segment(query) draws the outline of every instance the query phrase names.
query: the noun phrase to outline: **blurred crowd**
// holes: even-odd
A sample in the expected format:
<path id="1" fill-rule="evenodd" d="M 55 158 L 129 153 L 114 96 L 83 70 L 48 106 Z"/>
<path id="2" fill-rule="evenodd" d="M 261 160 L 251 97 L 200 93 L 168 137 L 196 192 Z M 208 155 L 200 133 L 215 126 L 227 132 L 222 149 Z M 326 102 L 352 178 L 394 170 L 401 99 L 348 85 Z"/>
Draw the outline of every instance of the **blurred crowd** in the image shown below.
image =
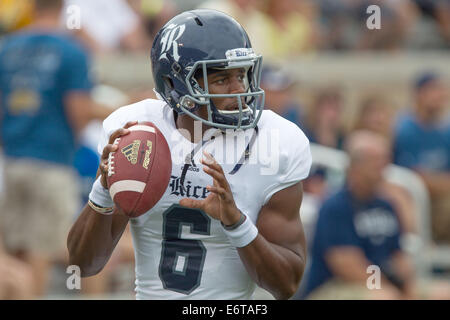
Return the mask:
<path id="1" fill-rule="evenodd" d="M 440 283 L 422 283 L 416 279 L 410 259 L 401 244 L 402 235 L 417 234 L 419 228 L 412 195 L 404 188 L 383 178 L 384 169 L 391 163 L 415 172 L 423 181 L 431 201 L 432 237 L 436 243 L 450 245 L 450 134 L 448 81 L 437 72 L 425 70 L 410 81 L 411 105 L 395 107 L 389 98 L 375 93 L 365 96 L 358 102 L 357 115 L 350 125 L 345 123 L 346 103 L 345 94 L 338 84 L 316 89 L 310 100 L 302 99 L 297 92 L 301 85 L 295 77 L 277 63 L 293 57 L 325 51 L 351 51 L 448 50 L 450 46 L 450 0 L 235 0 L 183 1 L 169 0 L 0 0 L 0 37 L 25 30 L 42 32 L 51 36 L 32 43 L 23 36 L 15 44 L 24 48 L 0 57 L 0 92 L 5 91 L 7 72 L 12 72 L 15 64 L 21 71 L 15 82 L 28 81 L 41 72 L 47 76 L 47 87 L 35 89 L 46 91 L 46 99 L 70 111 L 52 110 L 37 120 L 21 119 L 19 124 L 1 118 L 1 146 L 5 155 L 3 197 L 0 218 L 0 273 L 8 276 L 0 276 L 0 299 L 42 298 L 48 294 L 52 273 L 59 266 L 64 274 L 67 258 L 64 238 L 81 205 L 86 201 L 98 167 L 97 139 L 102 120 L 116 108 L 137 98 L 118 89 L 100 85 L 91 76 L 91 57 L 111 53 L 148 53 L 154 36 L 161 26 L 180 11 L 195 8 L 212 8 L 228 13 L 237 19 L 248 32 L 256 51 L 264 56 L 265 65 L 260 83 L 266 94 L 266 107 L 295 123 L 304 131 L 312 143 L 345 152 L 350 160 L 344 183 L 334 190 L 327 181 L 327 167 L 313 166 L 310 176 L 304 183 L 305 197 L 304 204 L 311 204 L 316 216 L 309 244 L 310 270 L 306 273 L 297 298 L 382 298 L 386 299 L 431 298 L 450 298 L 448 289 Z M 118 289 L 121 275 L 134 272 L 131 236 L 126 232 L 106 268 L 98 276 L 83 279 L 82 293 L 103 295 Z M 15 91 L 8 102 L 13 115 L 28 114 L 41 103 L 31 91 Z M 365 292 L 366 267 L 372 264 L 381 266 L 384 281 L 390 284 L 382 291 Z M 374 3 L 380 7 L 381 29 L 370 30 L 365 24 L 370 14 L 365 9 Z M 56 48 L 69 54 L 60 56 L 64 75 L 47 60 L 53 53 L 43 47 Z M 36 211 L 37 216 L 8 214 L 19 203 L 23 211 Z M 38 52 L 40 69 L 34 71 L 29 47 Z M 20 131 L 30 129 L 39 139 L 20 136 Z M 51 39 L 59 28 L 71 37 Z M 41 150 L 38 164 L 34 163 L 36 147 Z M 7 103 L 0 99 L 0 115 L 6 113 L 2 108 Z M 45 152 L 45 143 L 51 144 L 53 149 Z M 45 131 L 36 124 L 48 123 Z M 132 285 L 124 289 L 132 295 Z M 42 236 L 53 232 L 56 238 Z M 81 20 L 77 28 L 77 11 Z M 48 224 L 39 220 L 44 216 Z"/>
<path id="2" fill-rule="evenodd" d="M 311 265 L 299 296 L 314 299 L 450 299 L 450 290 L 448 276 L 449 266 L 441 270 L 433 270 L 436 274 L 444 271 L 448 277 L 442 281 L 423 282 L 415 276 L 413 256 L 422 254 L 421 249 L 411 250 L 407 240 L 417 236 L 424 237 L 421 233 L 421 215 L 428 214 L 431 221 L 431 236 L 434 244 L 446 246 L 450 244 L 450 129 L 448 85 L 436 72 L 424 71 L 411 82 L 412 104 L 396 111 L 386 98 L 374 95 L 362 99 L 353 125 L 345 130 L 342 119 L 345 103 L 342 96 L 336 88 L 319 90 L 307 118 L 299 126 L 304 128 L 312 143 L 343 151 L 348 155 L 349 164 L 344 173 L 343 184 L 336 187 L 327 178 L 327 167 L 319 165 L 312 169 L 310 176 L 304 183 L 305 194 L 316 199 L 314 210 L 317 210 L 309 241 Z M 420 212 L 406 181 L 393 183 L 387 179 L 386 172 L 390 163 L 415 173 L 423 183 L 430 200 L 430 209 L 428 213 Z M 366 290 L 367 269 L 372 265 L 379 266 L 384 277 L 383 282 L 389 284 L 381 290 Z"/>
<path id="3" fill-rule="evenodd" d="M 213 8 L 232 15 L 244 26 L 253 42 L 254 48 L 268 59 L 281 59 L 292 56 L 326 50 L 385 50 L 392 51 L 404 49 L 447 49 L 450 44 L 450 3 L 446 0 L 317 0 L 192 0 L 188 1 L 174 0 L 100 0 L 96 1 L 80 0 L 66 0 L 61 15 L 61 25 L 71 24 L 74 32 L 95 52 L 115 51 L 113 50 L 147 51 L 155 34 L 168 19 L 182 10 L 196 8 Z M 3 0 L 0 4 L 0 34 L 16 30 L 33 22 L 32 1 L 26 0 Z M 379 13 L 380 29 L 369 29 L 366 24 L 373 12 Z M 73 20 L 77 12 L 81 12 L 81 25 L 77 25 Z M 370 5 L 377 5 L 380 11 L 366 10 Z"/>

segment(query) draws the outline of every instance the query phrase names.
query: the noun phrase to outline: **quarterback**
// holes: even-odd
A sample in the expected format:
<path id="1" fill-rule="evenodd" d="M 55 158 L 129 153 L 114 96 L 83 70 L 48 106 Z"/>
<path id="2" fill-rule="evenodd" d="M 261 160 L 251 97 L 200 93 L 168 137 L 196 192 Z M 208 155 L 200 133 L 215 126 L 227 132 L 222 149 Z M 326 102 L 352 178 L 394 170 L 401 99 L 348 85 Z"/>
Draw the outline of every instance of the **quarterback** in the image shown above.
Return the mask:
<path id="1" fill-rule="evenodd" d="M 254 53 L 246 32 L 234 19 L 218 11 L 201 9 L 181 13 L 170 20 L 155 37 L 151 52 L 152 71 L 158 100 L 148 99 L 116 110 L 103 123 L 104 132 L 98 147 L 102 157 L 97 179 L 92 188 L 90 199 L 71 229 L 68 238 L 70 263 L 80 266 L 83 277 L 91 276 L 101 271 L 111 255 L 126 226 L 130 223 L 136 262 L 136 299 L 252 299 L 256 284 L 267 290 L 277 299 L 288 299 L 296 292 L 304 271 L 306 260 L 305 239 L 299 213 L 302 197 L 302 180 L 307 177 L 311 164 L 309 141 L 296 125 L 268 110 L 264 110 L 264 92 L 259 85 L 262 57 Z M 108 154 L 118 149 L 113 140 L 130 132 L 127 128 L 139 121 L 153 122 L 164 135 L 170 147 L 173 162 L 170 182 L 163 196 L 151 210 L 136 218 L 129 218 L 115 208 L 107 190 Z M 263 170 L 267 163 L 256 149 L 269 140 L 262 138 L 275 134 L 279 137 L 271 145 L 270 157 L 277 157 L 276 170 Z M 235 162 L 220 156 L 221 147 L 233 148 L 236 157 Z M 244 144 L 233 145 L 234 140 L 244 134 L 247 138 Z M 188 150 L 181 163 L 176 150 Z M 196 131 L 200 122 L 200 136 Z"/>

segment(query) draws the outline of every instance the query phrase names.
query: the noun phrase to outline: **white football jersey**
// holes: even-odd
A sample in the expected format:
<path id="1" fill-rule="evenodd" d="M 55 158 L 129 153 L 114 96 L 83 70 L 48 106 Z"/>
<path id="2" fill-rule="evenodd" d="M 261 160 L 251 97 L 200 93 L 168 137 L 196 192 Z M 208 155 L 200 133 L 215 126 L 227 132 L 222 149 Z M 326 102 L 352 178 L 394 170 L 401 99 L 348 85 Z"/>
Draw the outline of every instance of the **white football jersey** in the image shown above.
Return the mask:
<path id="1" fill-rule="evenodd" d="M 103 122 L 103 134 L 97 150 L 101 153 L 111 134 L 129 121 L 150 121 L 156 125 L 166 138 L 172 154 L 172 170 L 170 182 L 163 196 L 155 206 L 142 216 L 130 220 L 136 263 L 136 299 L 251 299 L 255 288 L 255 283 L 250 277 L 241 261 L 236 248 L 231 246 L 220 222 L 200 210 L 186 208 L 179 205 L 181 199 L 187 197 L 199 200 L 205 199 L 208 195 L 207 185 L 212 185 L 212 178 L 202 170 L 201 158 L 203 149 L 214 155 L 215 159 L 222 165 L 231 188 L 237 207 L 256 224 L 261 207 L 278 191 L 294 184 L 307 177 L 311 164 L 311 157 L 308 140 L 301 130 L 293 123 L 268 110 L 264 110 L 256 130 L 228 130 L 225 135 L 216 129 L 209 129 L 203 142 L 195 144 L 185 138 L 176 127 L 173 110 L 163 101 L 149 99 L 118 109 Z M 183 186 L 181 178 L 187 155 L 191 154 L 194 149 L 194 154 L 186 172 Z"/>

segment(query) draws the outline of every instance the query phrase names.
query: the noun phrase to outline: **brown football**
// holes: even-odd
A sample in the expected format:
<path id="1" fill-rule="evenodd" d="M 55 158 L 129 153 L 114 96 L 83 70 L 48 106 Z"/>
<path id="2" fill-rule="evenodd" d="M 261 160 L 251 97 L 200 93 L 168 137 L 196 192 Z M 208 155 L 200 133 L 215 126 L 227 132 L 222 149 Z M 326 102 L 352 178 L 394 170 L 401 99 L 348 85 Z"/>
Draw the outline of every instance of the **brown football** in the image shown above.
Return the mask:
<path id="1" fill-rule="evenodd" d="M 115 204 L 124 211 L 125 214 L 130 217 L 137 217 L 143 214 L 152 208 L 160 199 L 163 195 L 168 185 L 170 179 L 172 167 L 171 154 L 168 144 L 165 138 L 158 128 L 152 122 L 141 122 L 129 128 L 130 132 L 127 135 L 117 138 L 114 143 L 118 144 L 118 148 L 115 152 L 111 152 L 109 156 L 108 163 L 109 170 L 107 180 L 110 194 Z"/>

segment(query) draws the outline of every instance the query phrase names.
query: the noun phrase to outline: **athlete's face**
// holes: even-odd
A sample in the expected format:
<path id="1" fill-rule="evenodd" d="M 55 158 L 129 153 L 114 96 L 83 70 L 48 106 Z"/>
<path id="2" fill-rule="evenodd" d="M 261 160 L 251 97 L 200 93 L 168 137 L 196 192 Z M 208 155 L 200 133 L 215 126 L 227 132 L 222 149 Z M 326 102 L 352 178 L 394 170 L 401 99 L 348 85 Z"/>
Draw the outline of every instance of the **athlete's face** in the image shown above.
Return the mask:
<path id="1" fill-rule="evenodd" d="M 390 157 L 388 149 L 380 145 L 373 145 L 365 147 L 364 153 L 356 164 L 355 167 L 361 180 L 365 181 L 365 184 L 370 186 L 375 187 L 383 180 L 383 176 L 384 170 L 389 163 Z"/>
<path id="2" fill-rule="evenodd" d="M 442 82 L 436 80 L 422 88 L 417 94 L 418 103 L 422 110 L 434 118 L 438 119 L 441 115 L 445 107 L 446 102 L 448 97 L 448 93 L 446 88 Z"/>
<path id="3" fill-rule="evenodd" d="M 237 68 L 235 69 L 229 69 L 213 73 L 208 76 L 208 89 L 210 94 L 233 94 L 244 93 L 247 89 L 246 72 L 244 68 Z M 222 110 L 238 110 L 239 108 L 237 99 L 234 96 L 229 98 L 212 98 L 212 100 L 217 109 Z M 204 79 L 199 77 L 198 81 L 201 87 L 204 88 Z M 242 96 L 241 100 L 243 108 L 245 105 L 244 98 Z M 205 108 L 201 108 L 201 109 L 206 111 Z"/>

